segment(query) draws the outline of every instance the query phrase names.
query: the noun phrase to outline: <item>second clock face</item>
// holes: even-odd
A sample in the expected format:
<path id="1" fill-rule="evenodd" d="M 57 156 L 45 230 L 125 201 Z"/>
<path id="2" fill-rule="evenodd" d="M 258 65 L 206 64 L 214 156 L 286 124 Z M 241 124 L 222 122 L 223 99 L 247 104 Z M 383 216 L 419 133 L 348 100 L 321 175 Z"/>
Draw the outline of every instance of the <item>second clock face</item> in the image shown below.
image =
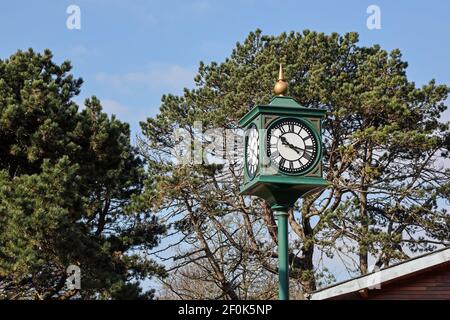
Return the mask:
<path id="1" fill-rule="evenodd" d="M 259 160 L 259 134 L 256 126 L 253 124 L 247 129 L 246 144 L 246 149 L 245 147 L 246 153 L 246 161 L 247 171 L 250 178 L 253 178 L 256 174 L 258 168 Z"/>
<path id="2" fill-rule="evenodd" d="M 296 119 L 289 118 L 287 119 L 280 119 L 270 126 L 267 133 L 267 154 L 271 159 L 273 165 L 283 172 L 295 174 L 301 173 L 310 167 L 314 162 L 317 156 L 318 150 L 317 142 L 310 128 L 300 121 Z"/>

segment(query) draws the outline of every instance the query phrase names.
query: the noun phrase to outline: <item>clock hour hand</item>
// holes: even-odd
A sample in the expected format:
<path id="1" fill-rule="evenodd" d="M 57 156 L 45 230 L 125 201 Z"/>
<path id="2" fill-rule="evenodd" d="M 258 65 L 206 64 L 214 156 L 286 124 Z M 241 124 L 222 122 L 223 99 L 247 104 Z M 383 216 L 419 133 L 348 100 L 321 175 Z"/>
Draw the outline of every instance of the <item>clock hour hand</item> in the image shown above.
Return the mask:
<path id="1" fill-rule="evenodd" d="M 289 143 L 285 137 L 283 136 L 282 135 L 281 140 L 282 144 L 287 146 L 295 151 L 296 151 L 299 155 L 302 150 L 302 149 Z"/>

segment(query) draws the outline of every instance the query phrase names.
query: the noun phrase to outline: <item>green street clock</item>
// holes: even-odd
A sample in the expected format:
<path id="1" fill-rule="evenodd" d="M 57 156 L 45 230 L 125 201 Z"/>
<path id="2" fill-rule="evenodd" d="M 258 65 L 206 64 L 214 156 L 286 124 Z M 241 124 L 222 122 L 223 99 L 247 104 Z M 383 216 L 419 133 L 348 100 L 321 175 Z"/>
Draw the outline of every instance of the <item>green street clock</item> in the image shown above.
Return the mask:
<path id="1" fill-rule="evenodd" d="M 287 84 L 284 79 L 283 71 L 280 65 L 279 78 L 273 91 L 277 94 L 268 105 L 258 105 L 248 112 L 239 122 L 240 126 L 245 129 L 244 160 L 244 183 L 241 189 L 242 194 L 258 196 L 268 201 L 270 205 L 275 206 L 291 207 L 298 198 L 310 192 L 316 191 L 326 186 L 327 182 L 322 177 L 322 121 L 327 111 L 323 109 L 301 107 L 294 99 L 283 95 L 287 89 Z"/>

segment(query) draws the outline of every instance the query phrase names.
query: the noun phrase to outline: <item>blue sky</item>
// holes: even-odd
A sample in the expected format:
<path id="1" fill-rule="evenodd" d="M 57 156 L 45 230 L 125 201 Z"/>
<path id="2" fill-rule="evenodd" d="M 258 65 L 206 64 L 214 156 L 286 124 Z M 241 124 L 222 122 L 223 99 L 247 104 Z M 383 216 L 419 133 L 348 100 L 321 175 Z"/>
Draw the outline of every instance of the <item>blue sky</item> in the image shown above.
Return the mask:
<path id="1" fill-rule="evenodd" d="M 310 29 L 327 33 L 355 31 L 359 32 L 361 44 L 370 45 L 377 43 L 386 49 L 400 48 L 409 64 L 408 74 L 411 80 L 421 85 L 434 77 L 439 83 L 450 84 L 450 2 L 437 0 L 423 1 L 383 1 L 375 0 L 319 1 L 229 0 L 155 1 L 133 0 L 48 0 L 34 1 L 16 0 L 2 2 L 0 14 L 0 58 L 4 59 L 17 50 L 31 47 L 39 51 L 49 48 L 53 51 L 56 61 L 71 60 L 74 66 L 73 73 L 85 80 L 79 102 L 92 95 L 96 95 L 102 100 L 106 111 L 117 114 L 120 118 L 131 123 L 134 133 L 138 133 L 138 122 L 157 113 L 162 93 L 181 93 L 183 87 L 190 87 L 199 61 L 221 61 L 230 54 L 236 42 L 244 40 L 248 32 L 260 28 L 267 34 L 278 34 L 284 31 Z M 366 28 L 367 7 L 373 3 L 381 8 L 381 30 L 370 30 Z M 73 3 L 81 8 L 81 30 L 69 30 L 66 26 L 67 15 L 66 10 Z"/>

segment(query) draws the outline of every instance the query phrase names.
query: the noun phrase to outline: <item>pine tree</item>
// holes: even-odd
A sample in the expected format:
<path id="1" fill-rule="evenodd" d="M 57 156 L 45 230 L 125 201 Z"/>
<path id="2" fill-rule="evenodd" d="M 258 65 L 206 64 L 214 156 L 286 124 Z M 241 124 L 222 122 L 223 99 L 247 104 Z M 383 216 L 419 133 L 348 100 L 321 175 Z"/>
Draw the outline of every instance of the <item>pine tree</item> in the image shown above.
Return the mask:
<path id="1" fill-rule="evenodd" d="M 94 97 L 86 100 L 84 109 L 80 111 L 72 99 L 79 94 L 82 80 L 76 79 L 70 74 L 71 66 L 68 61 L 58 65 L 52 61 L 52 53 L 48 50 L 39 55 L 31 49 L 25 52 L 19 51 L 6 60 L 0 60 L 0 298 L 12 298 L 42 299 L 83 297 L 87 299 L 108 298 L 151 298 L 154 292 L 140 288 L 139 281 L 154 275 L 164 275 L 164 269 L 143 254 L 156 245 L 164 229 L 151 213 L 134 210 L 132 199 L 140 195 L 143 185 L 144 163 L 139 159 L 130 143 L 130 132 L 129 125 L 103 113 L 100 101 Z M 81 290 L 72 290 L 66 286 L 67 268 L 71 265 L 79 266 L 81 271 Z"/>
<path id="2" fill-rule="evenodd" d="M 316 289 L 328 275 L 313 255 L 348 256 L 356 259 L 354 274 L 363 274 L 369 271 L 369 257 L 374 257 L 378 267 L 405 259 L 415 251 L 430 250 L 441 245 L 448 245 L 450 236 L 448 211 L 442 205 L 449 196 L 449 170 L 439 165 L 440 159 L 447 158 L 450 140 L 448 123 L 440 122 L 439 117 L 446 108 L 444 103 L 450 89 L 445 85 L 437 85 L 434 80 L 420 88 L 406 78 L 406 65 L 398 49 L 387 52 L 377 45 L 366 47 L 358 45 L 358 33 L 326 35 L 308 30 L 268 37 L 258 30 L 250 33 L 243 43 L 237 43 L 230 56 L 223 62 L 200 63 L 194 89 L 185 91 L 182 96 L 168 95 L 163 96 L 159 115 L 141 123 L 145 137 L 141 142 L 142 153 L 150 160 L 145 198 L 150 209 L 168 218 L 185 244 L 181 253 L 173 256 L 175 263 L 173 271 L 191 264 L 200 265 L 211 275 L 205 281 L 213 283 L 222 291 L 224 298 L 242 298 L 243 265 L 251 263 L 266 271 L 268 277 L 276 275 L 276 224 L 270 208 L 261 200 L 239 196 L 242 173 L 238 165 L 231 164 L 225 168 L 218 164 L 191 165 L 177 165 L 166 155 L 176 153 L 172 134 L 175 129 L 182 128 L 195 135 L 195 121 L 202 121 L 204 130 L 211 128 L 238 128 L 237 121 L 256 104 L 268 103 L 279 63 L 283 63 L 289 84 L 289 95 L 306 107 L 327 108 L 329 114 L 324 124 L 325 176 L 330 183 L 330 188 L 300 200 L 289 216 L 292 238 L 290 251 L 291 279 L 301 284 L 306 292 Z M 261 287 L 255 279 L 254 290 Z"/>

